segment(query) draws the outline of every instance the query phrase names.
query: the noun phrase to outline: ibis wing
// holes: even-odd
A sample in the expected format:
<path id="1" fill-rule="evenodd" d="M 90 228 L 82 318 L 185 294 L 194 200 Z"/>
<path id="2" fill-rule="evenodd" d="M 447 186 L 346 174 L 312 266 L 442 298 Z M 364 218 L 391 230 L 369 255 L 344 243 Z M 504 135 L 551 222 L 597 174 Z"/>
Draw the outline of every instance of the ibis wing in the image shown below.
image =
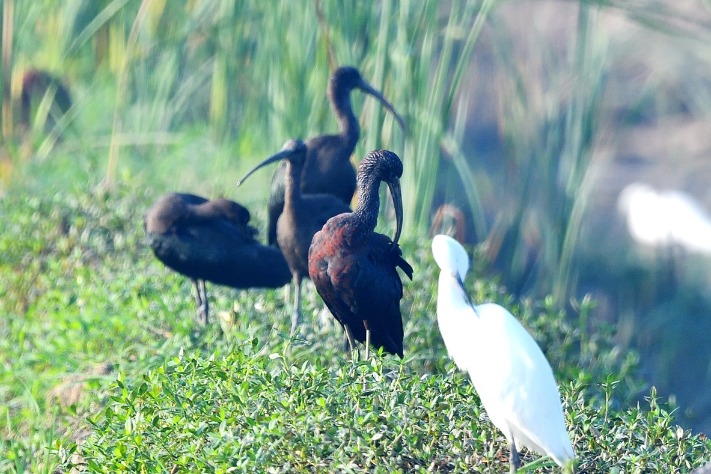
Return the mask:
<path id="1" fill-rule="evenodd" d="M 408 277 L 411 281 L 413 277 L 414 271 L 411 265 L 403 258 L 401 249 L 397 243 L 391 242 L 390 245 L 390 257 L 391 261 L 395 266 L 400 268 Z"/>
<path id="2" fill-rule="evenodd" d="M 348 265 L 339 251 L 331 245 L 331 223 L 324 225 L 324 230 L 317 232 L 314 236 L 308 252 L 309 275 L 319 294 L 335 318 L 343 325 L 349 324 L 350 308 L 346 301 L 352 300 L 351 291 L 348 285 L 344 285 L 344 279 L 340 275 Z"/>
<path id="3" fill-rule="evenodd" d="M 402 356 L 403 340 L 403 327 L 400 309 L 400 301 L 403 295 L 403 286 L 396 267 L 401 266 L 411 276 L 411 267 L 402 258 L 399 248 L 395 247 L 388 237 L 380 234 L 373 234 L 368 245 L 364 247 L 362 256 L 359 260 L 355 282 L 353 306 L 353 310 L 361 320 L 367 320 L 371 333 L 371 340 L 376 347 L 380 346 L 391 352 Z"/>
<path id="4" fill-rule="evenodd" d="M 319 293 L 335 317 L 344 325 L 348 325 L 355 339 L 364 343 L 366 336 L 364 321 L 366 321 L 371 331 L 371 344 L 375 347 L 383 347 L 386 351 L 402 356 L 403 332 L 399 303 L 402 296 L 402 283 L 396 269 L 400 260 L 404 262 L 398 253 L 393 253 L 391 240 L 383 235 L 375 234 L 359 245 L 351 245 L 346 248 L 333 248 L 326 239 L 327 232 L 320 232 L 314 236 L 309 257 L 309 273 Z"/>

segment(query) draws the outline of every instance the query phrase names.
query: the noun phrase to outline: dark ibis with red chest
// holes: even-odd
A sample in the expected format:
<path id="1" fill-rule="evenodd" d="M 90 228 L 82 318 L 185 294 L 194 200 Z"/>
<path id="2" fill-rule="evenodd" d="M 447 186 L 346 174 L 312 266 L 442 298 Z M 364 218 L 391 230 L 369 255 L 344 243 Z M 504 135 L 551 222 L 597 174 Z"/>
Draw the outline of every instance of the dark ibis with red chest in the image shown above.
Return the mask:
<path id="1" fill-rule="evenodd" d="M 204 324 L 208 322 L 208 304 L 205 281 L 238 289 L 255 288 L 276 288 L 287 284 L 290 279 L 290 271 L 280 251 L 276 247 L 260 244 L 255 238 L 257 230 L 249 224 L 250 214 L 246 208 L 233 201 L 221 198 L 210 200 L 192 194 L 170 193 L 159 198 L 144 216 L 144 227 L 154 254 L 160 261 L 173 270 L 192 279 L 197 292 L 198 320 Z"/>
<path id="2" fill-rule="evenodd" d="M 401 128 L 405 130 L 404 121 L 382 94 L 363 79 L 359 71 L 355 67 L 345 66 L 334 71 L 329 81 L 327 93 L 331 108 L 339 124 L 339 134 L 322 135 L 311 138 L 306 141 L 308 151 L 303 166 L 300 191 L 304 194 L 332 194 L 349 206 L 356 187 L 356 172 L 350 160 L 360 135 L 359 123 L 353 111 L 350 94 L 352 90 L 358 89 L 378 99 L 394 116 Z M 286 165 L 281 165 L 275 172 L 272 178 L 270 194 L 268 202 L 268 242 L 273 245 L 277 240 L 277 221 L 282 212 L 284 200 Z"/>
<path id="3" fill-rule="evenodd" d="M 307 154 L 307 146 L 302 140 L 288 140 L 280 152 L 264 160 L 254 168 L 241 180 L 239 185 L 260 167 L 285 159 L 286 167 L 284 210 L 278 218 L 276 229 L 277 243 L 291 271 L 295 292 L 290 334 L 294 334 L 301 319 L 300 304 L 302 279 L 309 277 L 308 262 L 308 254 L 313 236 L 333 216 L 350 211 L 350 207 L 335 196 L 328 194 L 302 194 L 300 185 L 304 164 Z"/>
<path id="4" fill-rule="evenodd" d="M 398 267 L 412 280 L 413 269 L 404 259 L 398 243 L 402 227 L 402 201 L 399 180 L 403 171 L 402 162 L 395 153 L 385 150 L 371 152 L 360 162 L 358 176 L 358 202 L 355 211 L 333 217 L 314 235 L 309 252 L 309 274 L 318 292 L 333 315 L 344 328 L 350 347 L 354 349 L 354 340 L 366 343 L 366 359 L 370 345 L 403 358 L 403 327 L 400 309 L 400 301 L 403 295 L 403 287 Z M 396 231 L 394 240 L 375 231 L 379 209 L 379 186 L 382 181 L 387 183 L 393 201 L 396 219 Z"/>

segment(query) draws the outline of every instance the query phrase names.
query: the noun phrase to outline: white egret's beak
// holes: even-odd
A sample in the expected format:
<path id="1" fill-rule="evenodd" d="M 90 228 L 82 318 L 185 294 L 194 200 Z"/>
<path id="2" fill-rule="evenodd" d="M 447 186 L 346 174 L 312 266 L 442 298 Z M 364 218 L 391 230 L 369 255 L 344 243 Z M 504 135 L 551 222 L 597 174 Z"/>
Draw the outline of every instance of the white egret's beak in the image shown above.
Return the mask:
<path id="1" fill-rule="evenodd" d="M 450 273 L 453 279 L 454 279 L 461 290 L 464 297 L 465 302 L 470 306 L 477 316 L 478 316 L 474 303 L 470 297 L 466 289 L 462 280 L 457 272 Z"/>

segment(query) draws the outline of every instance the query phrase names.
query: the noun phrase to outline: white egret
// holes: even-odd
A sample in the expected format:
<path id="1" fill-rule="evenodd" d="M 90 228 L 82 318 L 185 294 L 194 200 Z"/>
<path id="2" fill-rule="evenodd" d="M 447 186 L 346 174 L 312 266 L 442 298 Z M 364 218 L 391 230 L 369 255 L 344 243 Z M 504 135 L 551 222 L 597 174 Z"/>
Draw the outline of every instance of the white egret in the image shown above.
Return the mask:
<path id="1" fill-rule="evenodd" d="M 626 216 L 629 233 L 634 240 L 646 246 L 663 248 L 676 245 L 688 251 L 707 255 L 711 255 L 711 216 L 692 196 L 682 191 L 674 190 L 657 191 L 647 184 L 636 182 L 628 185 L 621 192 L 618 199 L 618 209 Z"/>
<path id="2" fill-rule="evenodd" d="M 474 306 L 463 285 L 469 265 L 469 259 L 465 250 L 457 241 L 446 235 L 436 235 L 432 242 L 433 255 L 441 271 L 439 276 L 437 306 L 438 325 L 449 354 L 459 368 L 469 373 L 472 382 L 491 421 L 503 432 L 510 446 L 510 472 L 515 472 L 520 465 L 518 446 L 523 446 L 540 454 L 549 456 L 561 467 L 571 466 L 575 453 L 565 426 L 560 396 L 550 365 L 536 342 L 513 315 L 499 304 L 485 304 Z"/>

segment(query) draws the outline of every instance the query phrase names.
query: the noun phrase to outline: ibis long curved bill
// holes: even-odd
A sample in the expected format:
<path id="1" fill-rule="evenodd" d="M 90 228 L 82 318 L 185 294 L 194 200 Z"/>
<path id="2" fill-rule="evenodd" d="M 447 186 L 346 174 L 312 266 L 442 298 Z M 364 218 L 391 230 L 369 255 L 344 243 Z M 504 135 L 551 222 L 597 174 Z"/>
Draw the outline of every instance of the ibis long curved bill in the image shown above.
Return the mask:
<path id="1" fill-rule="evenodd" d="M 287 157 L 288 153 L 284 151 L 280 151 L 280 152 L 276 154 L 269 157 L 258 164 L 249 171 L 237 182 L 237 186 L 241 186 L 248 178 L 258 170 L 265 166 L 275 162 L 280 161 Z"/>
<path id="2" fill-rule="evenodd" d="M 396 219 L 396 233 L 393 239 L 394 244 L 398 244 L 400 236 L 401 236 L 403 220 L 403 209 L 401 188 L 399 178 L 388 183 L 388 185 L 393 203 Z"/>
<path id="3" fill-rule="evenodd" d="M 237 186 L 239 186 L 255 172 L 265 166 L 285 159 L 293 154 L 297 146 L 304 146 L 300 140 L 288 140 L 280 151 L 262 161 L 245 174 L 246 175 L 237 182 Z"/>
<path id="4" fill-rule="evenodd" d="M 374 97 L 380 101 L 383 106 L 391 112 L 394 116 L 401 129 L 406 133 L 406 129 L 404 121 L 394 108 L 390 102 L 376 89 L 363 79 L 358 83 L 358 88 L 364 92 Z"/>

